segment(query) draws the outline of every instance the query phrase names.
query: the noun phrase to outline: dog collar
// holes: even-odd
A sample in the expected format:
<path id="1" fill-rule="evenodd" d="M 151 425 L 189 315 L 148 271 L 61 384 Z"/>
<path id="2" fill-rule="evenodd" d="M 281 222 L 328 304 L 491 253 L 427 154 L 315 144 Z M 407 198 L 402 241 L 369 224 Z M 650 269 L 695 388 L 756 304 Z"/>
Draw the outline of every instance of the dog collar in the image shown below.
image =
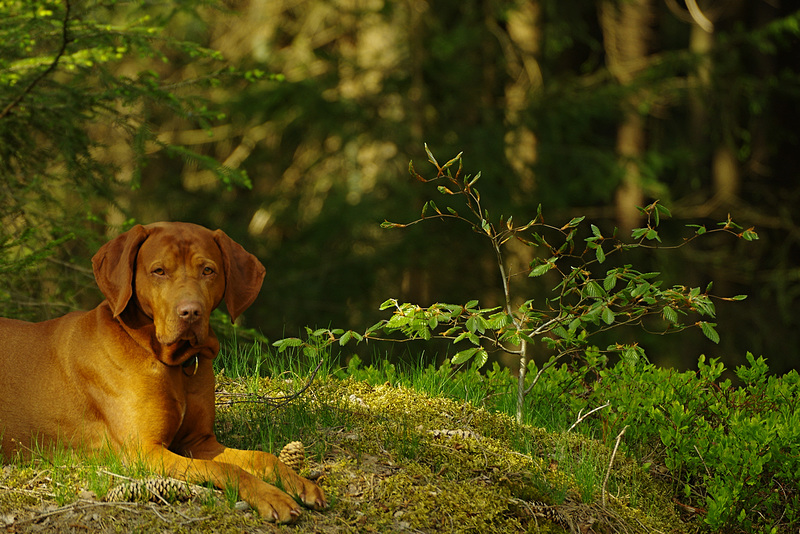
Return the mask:
<path id="1" fill-rule="evenodd" d="M 199 364 L 199 358 L 197 354 L 196 354 L 191 357 L 181 364 L 183 369 L 184 374 L 188 376 L 195 376 L 198 370 Z"/>

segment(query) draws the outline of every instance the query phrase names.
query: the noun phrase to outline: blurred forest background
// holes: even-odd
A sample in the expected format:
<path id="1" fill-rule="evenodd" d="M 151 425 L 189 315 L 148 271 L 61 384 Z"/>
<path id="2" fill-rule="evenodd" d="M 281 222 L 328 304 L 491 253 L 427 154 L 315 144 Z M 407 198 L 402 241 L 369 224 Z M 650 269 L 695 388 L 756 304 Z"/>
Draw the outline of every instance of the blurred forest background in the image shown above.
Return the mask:
<path id="1" fill-rule="evenodd" d="M 691 235 L 685 224 L 713 224 L 727 217 L 758 231 L 761 240 L 751 243 L 716 234 L 676 250 L 636 254 L 622 261 L 662 272 L 667 283 L 705 287 L 712 279 L 717 296 L 750 295 L 743 303 L 718 302 L 719 345 L 710 344 L 699 332 L 653 338 L 637 333 L 654 363 L 690 367 L 701 353 L 721 358 L 729 368 L 743 361 L 746 350 L 766 356 L 775 372 L 798 366 L 800 348 L 800 10 L 789 0 L 394 0 L 259 0 L 142 2 L 25 0 L 0 4 L 0 315 L 40 320 L 96 305 L 102 298 L 93 283 L 89 260 L 100 243 L 137 222 L 184 220 L 223 230 L 260 258 L 269 270 L 261 295 L 243 319 L 271 339 L 295 335 L 305 326 L 364 329 L 383 317 L 377 306 L 389 297 L 422 304 L 479 299 L 484 307 L 501 303 L 502 291 L 491 247 L 477 235 L 438 221 L 399 230 L 381 230 L 381 221 L 413 221 L 434 191 L 408 176 L 409 159 L 423 175 L 429 174 L 423 143 L 443 162 L 463 151 L 468 173 L 483 172 L 480 189 L 492 214 L 532 220 L 540 203 L 547 222 L 558 226 L 582 214 L 608 234 L 617 226 L 624 237 L 640 222 L 635 207 L 659 198 L 675 216 L 661 235 L 666 245 Z M 507 257 L 523 301 L 543 289 L 524 276 L 532 251 L 511 249 Z"/>

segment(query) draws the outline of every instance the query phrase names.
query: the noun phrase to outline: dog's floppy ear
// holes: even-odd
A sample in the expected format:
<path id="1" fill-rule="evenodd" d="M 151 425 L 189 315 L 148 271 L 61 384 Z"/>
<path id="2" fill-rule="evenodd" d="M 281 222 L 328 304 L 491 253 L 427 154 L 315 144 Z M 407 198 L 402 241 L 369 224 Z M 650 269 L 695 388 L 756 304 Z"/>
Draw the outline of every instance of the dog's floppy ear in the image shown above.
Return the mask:
<path id="1" fill-rule="evenodd" d="M 133 293 L 133 280 L 135 269 L 136 256 L 141 245 L 148 236 L 147 230 L 141 225 L 137 225 L 108 242 L 101 247 L 92 259 L 94 274 L 98 286 L 108 301 L 115 317 L 121 314 L 127 305 Z"/>
<path id="2" fill-rule="evenodd" d="M 229 237 L 221 230 L 213 231 L 213 236 L 222 254 L 224 266 L 226 286 L 224 296 L 224 300 L 232 322 L 246 309 L 253 303 L 259 292 L 266 272 L 265 268 L 255 256 L 247 252 L 244 248 Z"/>

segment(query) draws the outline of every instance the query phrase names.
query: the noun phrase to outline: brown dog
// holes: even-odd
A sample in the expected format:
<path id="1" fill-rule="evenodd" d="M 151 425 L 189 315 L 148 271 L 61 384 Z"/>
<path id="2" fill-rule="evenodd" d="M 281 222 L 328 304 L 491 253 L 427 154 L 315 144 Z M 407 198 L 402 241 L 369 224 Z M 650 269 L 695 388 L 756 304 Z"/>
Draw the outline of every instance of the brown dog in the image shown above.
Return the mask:
<path id="1" fill-rule="evenodd" d="M 232 486 L 238 488 L 240 496 L 271 521 L 290 522 L 296 519 L 301 509 L 292 497 L 262 479 L 277 483 L 308 506 L 318 509 L 328 506 L 321 490 L 267 453 L 226 448 L 218 442 L 213 432 L 215 396 L 212 362 L 220 346 L 209 324 L 210 312 L 224 300 L 231 318 L 236 318 L 256 299 L 266 271 L 259 261 L 222 232 L 186 223 L 158 223 L 135 227 L 102 246 L 93 259 L 96 282 L 107 299 L 92 311 L 71 313 L 63 317 L 35 324 L 0 318 L 0 433 L 5 456 L 17 449 L 57 442 L 91 450 L 109 445 L 130 461 L 142 459 L 153 469 L 180 479 L 212 482 L 218 487 Z"/>

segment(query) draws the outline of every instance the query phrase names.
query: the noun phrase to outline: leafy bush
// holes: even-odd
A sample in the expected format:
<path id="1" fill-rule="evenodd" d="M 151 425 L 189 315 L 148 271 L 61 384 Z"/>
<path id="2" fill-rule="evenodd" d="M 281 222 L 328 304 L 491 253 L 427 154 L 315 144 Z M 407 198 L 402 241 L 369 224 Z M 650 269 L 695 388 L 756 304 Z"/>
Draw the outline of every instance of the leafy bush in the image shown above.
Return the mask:
<path id="1" fill-rule="evenodd" d="M 702 517 L 710 528 L 777 531 L 800 522 L 797 486 L 800 428 L 797 407 L 798 374 L 793 372 L 782 378 L 768 377 L 765 361 L 748 354 L 749 366 L 735 370 L 744 386 L 735 388 L 729 379 L 719 381 L 725 369 L 719 361 L 700 358 L 697 372 L 680 373 L 651 365 L 637 343 L 614 343 L 603 348 L 592 343 L 597 334 L 632 325 L 665 333 L 697 328 L 714 343 L 720 341 L 713 322 L 716 311 L 710 290 L 678 285 L 664 288 L 659 273 L 639 271 L 627 263 L 600 269 L 610 256 L 635 248 L 662 248 L 659 223 L 670 211 L 657 201 L 640 209 L 646 226 L 632 230 L 632 242 L 624 242 L 615 231 L 608 237 L 592 224 L 585 232 L 581 216 L 559 227 L 546 224 L 540 210 L 530 222 L 517 226 L 510 217 L 492 221 L 475 186 L 480 176 L 462 175 L 461 154 L 442 165 L 428 152 L 437 173 L 431 180 L 420 176 L 410 164 L 410 173 L 421 182 L 436 182 L 440 194 L 462 199 L 468 215 L 462 215 L 451 205 L 441 210 L 433 200 L 424 205 L 421 218 L 410 223 L 383 223 L 384 228 L 401 228 L 432 219 L 450 219 L 469 224 L 494 249 L 506 299 L 502 307 L 484 308 L 475 300 L 462 304 L 437 303 L 426 306 L 389 299 L 380 306 L 393 314 L 362 333 L 337 329 L 307 330 L 306 339 L 288 338 L 273 343 L 280 352 L 294 346 L 315 357 L 332 346 L 378 339 L 399 340 L 445 338 L 459 347 L 441 369 L 429 368 L 419 375 L 459 382 L 466 392 L 471 388 L 481 393 L 472 400 L 483 403 L 492 396 L 498 409 L 513 411 L 506 401 L 511 374 L 495 365 L 482 380 L 474 378 L 492 350 L 511 352 L 520 358 L 515 410 L 518 421 L 547 421 L 547 427 L 570 431 L 577 426 L 610 442 L 626 433 L 626 447 L 673 477 L 677 503 Z M 513 238 L 535 250 L 526 275 L 545 281 L 550 293 L 538 303 L 530 297 L 515 305 L 503 247 Z M 744 230 L 729 218 L 714 229 L 692 225 L 692 235 L 670 249 L 712 232 L 723 232 L 748 241 L 759 238 L 752 228 Z M 353 358 L 346 373 L 372 382 L 399 379 L 394 366 L 361 368 L 359 360 Z M 540 367 L 530 358 L 534 347 L 550 358 Z M 470 363 L 470 370 L 453 374 L 453 366 Z M 722 300 L 743 300 L 744 295 Z"/>
<path id="2" fill-rule="evenodd" d="M 748 366 L 739 366 L 734 373 L 743 385 L 734 387 L 730 378 L 721 379 L 726 367 L 718 361 L 700 356 L 697 371 L 678 372 L 658 367 L 643 360 L 619 362 L 613 366 L 580 364 L 571 368 L 566 364 L 547 370 L 528 401 L 531 406 L 541 403 L 562 408 L 554 419 L 573 420 L 595 407 L 606 406 L 581 422 L 582 430 L 611 439 L 624 427 L 629 450 L 667 470 L 673 481 L 677 501 L 702 515 L 706 523 L 715 530 L 755 532 L 785 532 L 788 527 L 796 528 L 800 521 L 800 378 L 795 370 L 781 377 L 769 375 L 765 359 L 747 353 Z"/>
<path id="3" fill-rule="evenodd" d="M 454 366 L 475 360 L 480 368 L 488 361 L 488 350 L 503 351 L 517 355 L 520 361 L 517 394 L 517 420 L 523 421 L 524 397 L 538 381 L 539 374 L 529 383 L 525 382 L 528 363 L 534 351 L 552 356 L 540 373 L 568 354 L 616 354 L 627 360 L 635 360 L 645 355 L 639 344 L 615 343 L 601 350 L 591 345 L 591 337 L 622 326 L 643 325 L 654 317 L 657 321 L 647 327 L 667 333 L 698 327 L 712 342 L 720 341 L 712 320 L 716 312 L 709 287 L 704 290 L 678 285 L 664 289 L 658 273 L 640 271 L 626 264 L 601 270 L 608 257 L 635 248 L 659 248 L 661 241 L 658 230 L 661 219 L 670 215 L 669 210 L 656 201 L 640 210 L 647 226 L 632 230 L 632 243 L 623 242 L 615 233 L 606 237 L 596 225 L 590 225 L 587 237 L 582 237 L 584 217 L 576 217 L 559 227 L 544 223 L 541 208 L 530 222 L 518 226 L 510 217 L 492 221 L 476 186 L 481 175 L 463 174 L 461 153 L 441 166 L 428 149 L 429 162 L 437 169 L 435 177 L 428 179 L 417 173 L 412 162 L 408 171 L 420 182 L 435 183 L 440 194 L 462 200 L 467 215 L 461 215 L 452 205 L 441 210 L 432 199 L 423 206 L 421 219 L 408 223 L 383 222 L 383 228 L 400 228 L 430 220 L 452 220 L 468 224 L 478 235 L 488 240 L 496 255 L 498 271 L 503 285 L 504 305 L 483 309 L 476 300 L 461 304 L 436 303 L 426 307 L 389 298 L 381 306 L 381 310 L 392 310 L 392 316 L 376 324 L 363 333 L 338 330 L 309 330 L 307 342 L 295 337 L 274 343 L 281 351 L 290 346 L 306 346 L 310 351 L 337 342 L 342 346 L 353 340 L 380 339 L 382 335 L 400 334 L 406 339 L 445 338 L 459 348 L 452 360 Z M 540 278 L 550 289 L 539 302 L 527 295 L 518 299 L 511 291 L 512 274 L 507 269 L 503 249 L 513 239 L 534 250 L 527 274 L 529 278 Z M 676 247 L 709 233 L 724 232 L 746 240 L 758 239 L 753 229 L 744 230 L 729 218 L 712 231 L 695 224 L 692 235 Z M 743 295 L 724 300 L 742 300 Z"/>

